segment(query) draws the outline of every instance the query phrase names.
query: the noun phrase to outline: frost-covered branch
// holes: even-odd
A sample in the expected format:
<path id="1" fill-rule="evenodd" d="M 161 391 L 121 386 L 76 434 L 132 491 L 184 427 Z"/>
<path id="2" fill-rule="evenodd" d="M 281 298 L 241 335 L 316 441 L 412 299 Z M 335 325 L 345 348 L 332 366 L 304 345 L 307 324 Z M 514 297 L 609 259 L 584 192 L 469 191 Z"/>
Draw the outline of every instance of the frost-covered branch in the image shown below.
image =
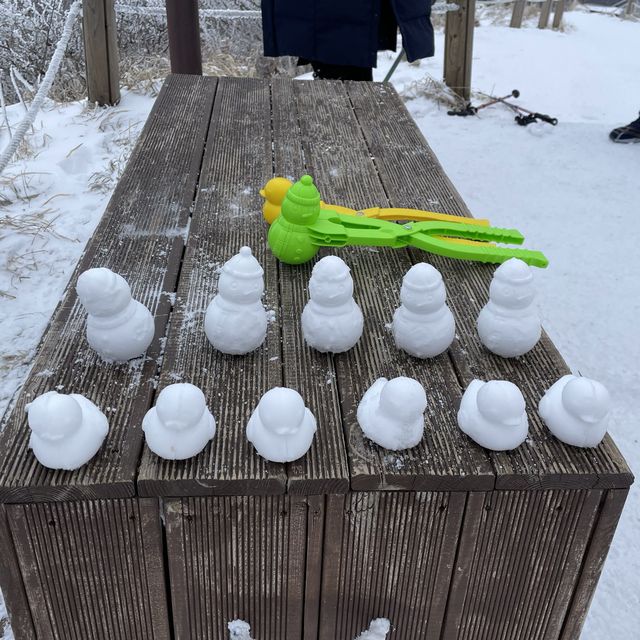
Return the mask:
<path id="1" fill-rule="evenodd" d="M 54 81 L 70 38 L 75 20 L 83 8 L 81 0 L 76 0 L 71 6 L 67 15 L 60 40 L 59 40 L 44 77 L 26 115 L 16 128 L 14 136 L 0 156 L 0 174 L 4 171 L 27 131 L 34 121 L 36 116 L 48 94 Z"/>

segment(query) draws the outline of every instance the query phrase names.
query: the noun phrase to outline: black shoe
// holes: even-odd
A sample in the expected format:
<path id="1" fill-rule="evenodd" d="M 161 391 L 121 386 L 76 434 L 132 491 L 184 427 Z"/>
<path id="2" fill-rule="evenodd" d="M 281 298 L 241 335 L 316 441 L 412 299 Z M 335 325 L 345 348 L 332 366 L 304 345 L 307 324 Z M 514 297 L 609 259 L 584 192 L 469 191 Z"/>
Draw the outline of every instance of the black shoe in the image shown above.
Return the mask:
<path id="1" fill-rule="evenodd" d="M 625 126 L 616 128 L 610 132 L 609 136 L 612 141 L 618 143 L 635 143 L 640 142 L 640 116 L 639 118 Z"/>

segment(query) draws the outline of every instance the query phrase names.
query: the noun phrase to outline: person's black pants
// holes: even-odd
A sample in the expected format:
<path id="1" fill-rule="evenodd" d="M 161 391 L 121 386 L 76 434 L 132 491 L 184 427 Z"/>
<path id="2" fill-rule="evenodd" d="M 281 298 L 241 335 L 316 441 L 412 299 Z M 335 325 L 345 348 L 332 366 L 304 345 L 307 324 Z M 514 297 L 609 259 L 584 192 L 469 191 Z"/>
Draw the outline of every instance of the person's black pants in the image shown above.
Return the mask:
<path id="1" fill-rule="evenodd" d="M 348 80 L 363 81 L 373 81 L 372 68 L 368 67 L 362 67 L 338 65 L 334 65 L 311 61 L 314 72 L 314 77 L 320 79 Z"/>

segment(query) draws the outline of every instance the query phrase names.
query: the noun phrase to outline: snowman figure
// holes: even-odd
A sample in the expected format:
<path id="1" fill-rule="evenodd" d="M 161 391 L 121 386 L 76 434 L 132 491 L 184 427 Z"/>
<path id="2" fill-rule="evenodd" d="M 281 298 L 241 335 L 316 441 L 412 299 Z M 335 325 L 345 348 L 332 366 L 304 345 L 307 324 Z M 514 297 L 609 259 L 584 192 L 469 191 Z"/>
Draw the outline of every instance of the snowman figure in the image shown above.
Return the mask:
<path id="1" fill-rule="evenodd" d="M 106 417 L 93 402 L 78 394 L 61 394 L 55 391 L 51 391 L 39 396 L 26 406 L 29 426 L 31 430 L 29 445 L 40 464 L 51 469 L 75 470 L 93 458 L 100 448 L 108 432 L 108 422 Z"/>
<path id="2" fill-rule="evenodd" d="M 326 256 L 315 264 L 309 283 L 310 300 L 305 306 L 302 315 L 302 328 L 304 337 L 309 346 L 321 352 L 342 353 L 352 348 L 361 337 L 364 323 L 362 311 L 353 298 L 354 287 L 349 267 L 338 256 Z"/>
<path id="3" fill-rule="evenodd" d="M 166 386 L 160 393 L 155 406 L 146 413 L 142 425 L 147 445 L 152 452 L 162 458 L 170 460 L 183 460 L 199 454 L 216 433 L 216 421 L 207 407 L 204 393 L 197 387 L 186 382 Z"/>
<path id="4" fill-rule="evenodd" d="M 305 455 L 310 447 L 317 428 L 316 419 L 309 409 L 305 407 L 304 400 L 295 390 L 280 387 L 276 387 L 265 393 L 260 400 L 258 406 L 253 412 L 248 423 L 246 432 L 247 438 L 254 446 L 259 455 L 269 461 L 282 463 L 296 460 Z"/>
<path id="5" fill-rule="evenodd" d="M 82 273 L 77 280 L 76 289 L 78 297 L 88 314 L 86 334 L 89 345 L 106 361 L 124 362 L 144 354 L 153 339 L 155 331 L 154 318 L 145 306 L 132 298 L 129 285 L 123 277 L 106 268 L 92 268 Z"/>
<path id="6" fill-rule="evenodd" d="M 477 321 L 477 328 L 481 342 L 493 353 L 506 358 L 521 356 L 533 348 L 541 337 L 541 322 L 538 314 L 532 305 L 535 295 L 531 268 L 524 262 L 516 258 L 511 258 L 496 269 L 490 286 L 489 301 L 481 311 Z"/>
<path id="7" fill-rule="evenodd" d="M 392 327 L 396 345 L 417 358 L 432 358 L 446 351 L 455 337 L 455 321 L 452 313 L 446 303 L 446 290 L 440 272 L 429 264 L 420 263 L 411 267 L 404 276 L 400 293 L 401 305 L 394 313 Z"/>
<path id="8" fill-rule="evenodd" d="M 369 629 L 361 633 L 355 640 L 385 640 L 390 630 L 390 624 L 389 620 L 383 618 L 379 618 L 373 620 L 370 624 Z"/>
<path id="9" fill-rule="evenodd" d="M 486 382 L 474 379 L 467 388 L 462 397 L 457 417 L 460 429 L 479 445 L 494 451 L 504 451 L 514 449 L 524 442 L 528 434 L 528 420 L 525 409 L 525 400 L 517 386 L 510 382 L 497 380 Z"/>
<path id="10" fill-rule="evenodd" d="M 422 440 L 424 429 L 424 414 L 427 404 L 425 390 L 418 381 L 405 377 L 398 377 L 390 380 L 383 377 L 376 380 L 365 393 L 357 409 L 357 420 L 364 434 L 380 446 L 395 451 L 413 448 Z"/>
<path id="11" fill-rule="evenodd" d="M 550 387 L 539 403 L 539 413 L 553 435 L 564 443 L 578 447 L 596 447 L 606 435 L 610 405 L 610 393 L 600 382 L 582 376 L 565 375 Z"/>
<path id="12" fill-rule="evenodd" d="M 264 290 L 263 270 L 249 247 L 245 246 L 223 265 L 218 283 L 218 292 L 209 305 L 206 311 L 204 326 L 207 338 L 215 348 L 226 354 L 239 355 L 248 353 L 258 348 L 265 340 L 267 328 L 267 313 L 261 301 Z"/>

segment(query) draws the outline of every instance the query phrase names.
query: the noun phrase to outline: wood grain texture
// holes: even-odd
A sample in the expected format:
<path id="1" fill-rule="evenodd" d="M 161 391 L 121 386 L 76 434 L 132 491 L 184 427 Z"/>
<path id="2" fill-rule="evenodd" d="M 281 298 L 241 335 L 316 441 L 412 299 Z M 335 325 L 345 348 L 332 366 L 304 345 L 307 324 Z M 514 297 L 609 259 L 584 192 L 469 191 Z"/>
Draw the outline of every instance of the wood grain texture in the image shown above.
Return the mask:
<path id="1" fill-rule="evenodd" d="M 344 497 L 328 496 L 326 538 L 319 640 L 332 640 L 355 637 L 375 617 L 387 617 L 392 624 L 389 640 L 410 640 L 414 638 L 439 638 L 466 496 L 460 492 L 354 492 Z"/>
<path id="2" fill-rule="evenodd" d="M 596 449 L 581 449 L 565 445 L 550 434 L 537 415 L 537 404 L 547 388 L 560 377 L 570 371 L 546 334 L 532 351 L 520 358 L 504 359 L 489 353 L 479 341 L 476 329 L 476 317 L 487 300 L 489 284 L 494 270 L 493 266 L 443 258 L 416 251 L 411 253 L 414 261 L 429 261 L 441 271 L 447 288 L 449 305 L 456 319 L 457 337 L 449 353 L 463 388 L 474 378 L 510 380 L 520 387 L 527 403 L 529 419 L 529 439 L 513 452 L 489 453 L 496 475 L 496 489 L 593 488 L 627 487 L 634 480 L 624 459 L 609 436 Z M 348 90 L 367 142 L 367 146 L 390 200 L 399 205 L 422 208 L 468 217 L 469 211 L 448 178 L 395 91 L 390 86 L 372 83 L 348 83 Z M 465 436 L 466 447 L 474 446 Z"/>
<path id="3" fill-rule="evenodd" d="M 155 500 L 114 499 L 93 501 L 39 503 L 6 506 L 11 531 L 36 631 L 37 637 L 65 640 L 84 640 L 91 638 L 128 640 L 154 638 L 169 639 L 169 633 L 163 571 L 158 504 Z M 159 564 L 149 558 L 159 558 Z"/>
<path id="4" fill-rule="evenodd" d="M 86 77 L 89 102 L 96 103 L 100 105 L 116 105 L 120 100 L 120 88 L 119 59 L 117 37 L 117 30 L 114 0 L 83 0 L 83 26 L 86 72 Z"/>
<path id="5" fill-rule="evenodd" d="M 517 0 L 514 2 L 510 26 L 512 28 L 521 28 L 525 9 L 527 4 L 526 0 Z"/>
<path id="6" fill-rule="evenodd" d="M 494 477 L 486 455 L 476 446 L 468 444 L 455 424 L 455 405 L 459 391 L 456 375 L 446 355 L 426 361 L 415 359 L 398 350 L 387 327 L 399 302 L 398 293 L 403 275 L 412 264 L 406 250 L 357 248 L 335 252 L 351 267 L 355 285 L 355 298 L 362 308 L 365 319 L 364 333 L 358 344 L 351 351 L 333 357 L 348 452 L 352 488 L 359 490 L 387 489 L 454 490 L 477 487 L 488 489 L 493 486 Z M 344 85 L 337 82 L 292 83 L 306 169 L 314 176 L 324 200 L 349 206 L 386 205 L 387 196 L 371 158 Z M 366 390 L 380 375 L 392 378 L 401 375 L 415 377 L 425 386 L 429 400 L 426 416 L 425 438 L 418 447 L 404 452 L 388 452 L 365 438 L 356 420 L 356 408 Z"/>
<path id="7" fill-rule="evenodd" d="M 579 579 L 575 588 L 569 610 L 565 619 L 559 636 L 560 640 L 575 640 L 579 638 L 590 604 L 594 594 L 625 502 L 628 494 L 628 489 L 614 489 L 606 492 L 598 519 L 590 541 L 588 551 L 585 557 Z"/>
<path id="8" fill-rule="evenodd" d="M 308 503 L 304 496 L 215 496 L 165 500 L 165 515 L 173 605 L 174 632 L 176 640 L 219 640 L 227 637 L 227 622 L 236 619 L 246 620 L 251 626 L 252 636 L 264 640 L 300 640 L 302 636 L 305 578 L 304 574 Z"/>
<path id="9" fill-rule="evenodd" d="M 266 224 L 262 217 L 259 190 L 273 174 L 274 156 L 279 168 L 294 158 L 297 141 L 286 138 L 291 115 L 288 97 L 274 89 L 274 117 L 272 125 L 270 84 L 254 79 L 222 79 L 219 85 L 199 190 L 168 339 L 160 387 L 183 379 L 203 388 L 220 427 L 212 443 L 197 457 L 185 462 L 162 461 L 145 449 L 138 484 L 142 495 L 275 494 L 280 493 L 315 494 L 346 491 L 349 485 L 346 456 L 335 387 L 326 384 L 333 381 L 328 358 L 303 347 L 299 317 L 306 300 L 305 291 L 308 274 L 279 265 L 266 246 Z M 217 268 L 244 244 L 249 244 L 265 270 L 266 307 L 275 312 L 276 320 L 270 325 L 264 346 L 243 357 L 224 356 L 208 343 L 203 330 L 204 311 L 217 289 Z M 318 420 L 318 431 L 308 455 L 289 465 L 265 463 L 245 437 L 246 425 L 261 396 L 269 389 L 283 384 L 299 391 Z"/>
<path id="10" fill-rule="evenodd" d="M 475 22 L 475 0 L 463 0 L 458 3 L 458 10 L 447 12 L 445 26 L 444 75 L 444 81 L 453 91 L 466 100 L 470 99 L 471 85 L 471 77 L 473 53 L 473 42 Z"/>
<path id="11" fill-rule="evenodd" d="M 562 22 L 565 9 L 565 0 L 556 0 L 556 2 L 553 20 L 553 29 L 560 29 L 562 25 Z"/>
<path id="12" fill-rule="evenodd" d="M 0 504 L 0 584 L 13 634 L 19 640 L 36 640 L 36 635 L 25 589 L 9 527 L 5 504 Z M 0 634 L 2 630 L 0 626 Z"/>
<path id="13" fill-rule="evenodd" d="M 467 509 L 452 585 L 442 640 L 494 640 L 498 638 L 525 638 L 529 640 L 558 639 L 563 619 L 568 609 L 573 588 L 578 578 L 592 529 L 596 522 L 602 491 L 553 490 L 549 491 L 498 491 L 470 495 L 471 509 Z"/>
<path id="14" fill-rule="evenodd" d="M 0 439 L 0 502 L 19 502 L 129 496 L 134 494 L 134 481 L 142 440 L 141 421 L 150 404 L 170 306 L 170 297 L 175 287 L 192 198 L 200 165 L 216 81 L 174 76 L 168 80 L 161 92 L 104 215 L 72 277 L 68 288 L 42 340 L 31 372 L 10 415 L 6 416 Z M 131 286 L 134 298 L 147 305 L 155 316 L 156 334 L 146 356 L 121 365 L 104 363 L 85 340 L 85 314 L 74 293 L 77 276 L 86 269 L 98 266 L 108 267 L 124 276 Z M 24 405 L 50 389 L 85 395 L 106 413 L 110 427 L 105 444 L 88 464 L 74 472 L 52 471 L 40 466 L 28 447 L 29 432 Z M 184 111 L 192 113 L 189 119 L 176 117 Z"/>
<path id="15" fill-rule="evenodd" d="M 553 0 L 544 0 L 544 1 L 541 7 L 541 11 L 538 24 L 538 29 L 547 29 Z"/>

